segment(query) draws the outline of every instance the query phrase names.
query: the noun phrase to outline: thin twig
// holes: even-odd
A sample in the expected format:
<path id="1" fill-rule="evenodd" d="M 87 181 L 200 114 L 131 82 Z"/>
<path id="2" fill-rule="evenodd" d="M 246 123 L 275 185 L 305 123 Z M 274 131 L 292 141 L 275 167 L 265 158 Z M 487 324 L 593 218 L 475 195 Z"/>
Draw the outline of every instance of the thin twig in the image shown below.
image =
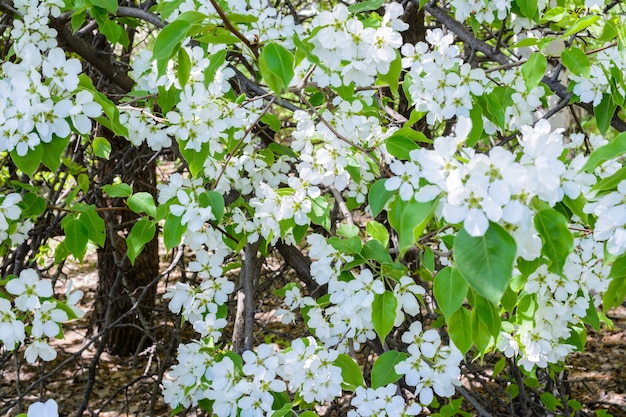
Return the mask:
<path id="1" fill-rule="evenodd" d="M 257 59 L 259 59 L 258 46 L 254 45 L 234 26 L 221 8 L 215 0 L 210 0 L 212 5 L 222 20 L 226 29 L 230 31 L 234 35 L 238 38 L 247 46 Z"/>

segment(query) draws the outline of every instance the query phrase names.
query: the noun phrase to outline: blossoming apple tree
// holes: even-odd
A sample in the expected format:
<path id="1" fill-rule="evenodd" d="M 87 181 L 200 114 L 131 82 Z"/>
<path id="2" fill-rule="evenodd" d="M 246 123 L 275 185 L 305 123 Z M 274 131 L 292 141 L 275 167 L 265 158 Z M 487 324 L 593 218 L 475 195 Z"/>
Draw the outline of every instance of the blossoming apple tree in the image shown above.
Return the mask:
<path id="1" fill-rule="evenodd" d="M 170 310 L 193 327 L 196 337 L 178 345 L 177 361 L 161 384 L 165 401 L 176 411 L 199 408 L 219 416 L 311 416 L 347 394 L 351 401 L 341 411 L 349 416 L 417 415 L 429 408 L 446 416 L 461 412 L 455 394 L 471 398 L 460 382 L 464 362 L 499 351 L 494 373 L 509 374 L 508 401 L 526 414 L 531 407 L 572 412 L 581 405 L 545 390 L 538 406 L 524 390 L 541 389 L 539 374 L 554 376 L 571 352 L 584 349 L 587 329 L 609 322 L 604 312 L 622 303 L 626 295 L 626 172 L 621 155 L 626 152 L 624 7 L 620 2 L 597 0 L 406 1 L 401 3 L 369 0 L 352 4 L 255 0 L 186 0 L 133 2 L 108 0 L 1 0 L 3 57 L 0 81 L 0 238 L 3 263 L 0 296 L 0 340 L 4 349 L 29 363 L 44 363 L 57 357 L 50 339 L 63 337 L 62 323 L 81 315 L 78 292 L 58 291 L 58 282 L 42 267 L 51 253 L 57 264 L 70 256 L 81 261 L 89 245 L 102 246 L 113 234 L 91 189 L 122 200 L 135 219 L 125 239 L 127 261 L 133 264 L 147 242 L 159 234 L 167 251 L 194 254 L 185 268 L 200 277 L 198 285 L 178 281 L 164 294 Z M 111 151 L 110 140 L 95 133 L 104 128 L 131 145 L 148 147 L 156 160 L 165 152 L 176 155 L 178 166 L 158 188 L 157 199 L 147 192 L 136 192 L 118 176 L 89 177 L 79 163 L 84 160 L 106 165 Z M 293 280 L 276 292 L 283 304 L 275 313 L 283 323 L 301 322 L 306 335 L 280 344 L 262 344 L 255 326 L 256 292 L 264 258 L 274 253 L 293 271 Z M 45 397 L 30 407 L 29 415 L 56 415 L 57 403 Z M 52 215 L 59 220 L 52 228 L 61 241 L 52 249 L 40 226 Z M 89 76 L 95 71 L 126 93 L 106 94 Z M 109 47 L 100 51 L 84 39 L 102 39 Z M 369 358 L 359 354 L 366 344 L 377 353 Z M 133 51 L 126 61 L 116 60 L 123 51 Z M 232 323 L 232 340 L 222 337 Z M 481 416 L 490 413 L 472 401 Z"/>

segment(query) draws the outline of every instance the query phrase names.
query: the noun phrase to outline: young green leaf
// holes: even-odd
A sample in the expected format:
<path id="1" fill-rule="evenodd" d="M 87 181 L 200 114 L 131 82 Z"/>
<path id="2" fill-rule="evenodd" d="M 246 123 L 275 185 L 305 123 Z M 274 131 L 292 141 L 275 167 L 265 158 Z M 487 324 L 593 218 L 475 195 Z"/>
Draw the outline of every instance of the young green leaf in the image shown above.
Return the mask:
<path id="1" fill-rule="evenodd" d="M 263 48 L 259 57 L 259 69 L 268 87 L 278 95 L 282 94 L 287 88 L 294 75 L 294 57 L 289 51 L 279 44 L 273 42 L 268 44 Z"/>
<path id="2" fill-rule="evenodd" d="M 75 215 L 68 215 L 62 220 L 61 225 L 65 233 L 65 238 L 64 243 L 66 248 L 79 262 L 83 257 L 86 251 L 89 237 L 89 232 L 84 222 L 79 221 Z"/>
<path id="3" fill-rule="evenodd" d="M 542 246 L 541 253 L 551 261 L 549 269 L 558 274 L 562 273 L 563 266 L 567 257 L 572 251 L 574 242 L 573 236 L 568 227 L 567 219 L 562 214 L 551 208 L 539 211 L 535 216 L 534 221 L 534 225 L 542 240 Z"/>
<path id="4" fill-rule="evenodd" d="M 468 284 L 456 268 L 450 267 L 445 267 L 436 274 L 433 286 L 433 291 L 438 304 L 443 313 L 446 318 L 450 318 L 462 305 L 466 297 L 468 289 Z"/>
<path id="5" fill-rule="evenodd" d="M 454 244 L 454 255 L 458 269 L 469 285 L 478 293 L 497 306 L 508 285 L 512 275 L 513 263 L 516 253 L 516 242 L 507 231 L 496 223 L 491 222 L 484 236 L 475 237 L 470 235 L 463 229 L 457 234 Z"/>
<path id="6" fill-rule="evenodd" d="M 146 218 L 143 218 L 136 223 L 132 228 L 127 238 L 127 255 L 132 265 L 133 265 L 137 257 L 141 252 L 146 244 L 153 238 L 156 231 L 156 227 L 154 221 Z"/>
<path id="7" fill-rule="evenodd" d="M 395 195 L 395 191 L 390 191 L 385 188 L 386 179 L 377 180 L 370 188 L 368 195 L 368 201 L 370 208 L 373 217 L 376 217 L 385 207 L 388 201 Z"/>
<path id="8" fill-rule="evenodd" d="M 113 198 L 120 197 L 122 198 L 132 196 L 132 187 L 125 183 L 120 183 L 118 184 L 108 184 L 103 186 L 102 189 L 108 196 Z"/>
<path id="9" fill-rule="evenodd" d="M 433 216 L 436 205 L 436 201 L 426 202 L 422 203 L 415 200 L 405 201 L 398 196 L 390 203 L 388 217 L 390 225 L 398 232 L 398 239 L 400 254 L 402 255 L 409 249 L 414 246 L 416 241 L 420 238 L 426 226 Z"/>
<path id="10" fill-rule="evenodd" d="M 104 220 L 100 217 L 94 209 L 80 213 L 79 221 L 84 224 L 88 231 L 88 238 L 99 246 L 104 247 L 106 236 L 106 228 Z"/>
<path id="11" fill-rule="evenodd" d="M 28 149 L 28 152 L 24 156 L 20 156 L 17 151 L 14 150 L 10 152 L 11 159 L 17 168 L 21 170 L 25 174 L 30 177 L 32 177 L 42 161 L 43 155 L 43 148 L 41 144 L 39 144 L 32 149 Z"/>
<path id="12" fill-rule="evenodd" d="M 543 77 L 545 73 L 547 66 L 547 60 L 543 53 L 535 52 L 531 54 L 526 63 L 523 64 L 521 70 L 526 83 L 527 90 L 530 91 L 539 84 Z"/>
<path id="13" fill-rule="evenodd" d="M 366 385 L 365 384 L 362 372 L 358 364 L 349 356 L 345 354 L 339 354 L 337 358 L 332 364 L 341 368 L 342 380 L 342 389 L 350 391 L 355 391 L 357 387 Z"/>
<path id="14" fill-rule="evenodd" d="M 561 59 L 564 66 L 570 71 L 574 74 L 580 76 L 585 77 L 589 77 L 590 73 L 591 65 L 589 59 L 585 53 L 579 48 L 575 47 L 571 47 L 564 50 L 561 54 Z"/>
<path id="15" fill-rule="evenodd" d="M 399 363 L 405 360 L 408 356 L 406 353 L 393 350 L 389 350 L 378 357 L 374 363 L 371 374 L 372 382 L 372 388 L 376 389 L 398 381 L 402 377 L 395 372 L 395 366 Z"/>
<path id="16" fill-rule="evenodd" d="M 464 354 L 470 349 L 473 343 L 472 338 L 472 329 L 470 316 L 470 312 L 464 308 L 460 308 L 455 312 L 453 313 L 447 321 L 448 325 L 448 331 L 450 338 L 457 348 Z"/>
<path id="17" fill-rule="evenodd" d="M 372 323 L 375 331 L 378 335 L 384 345 L 386 336 L 389 334 L 394 324 L 396 314 L 397 300 L 394 294 L 387 290 L 383 294 L 375 294 L 372 306 Z"/>
<path id="18" fill-rule="evenodd" d="M 153 51 L 153 60 L 169 60 L 178 50 L 182 41 L 186 38 L 188 33 L 192 26 L 190 22 L 183 20 L 175 20 L 171 22 L 160 31 L 155 41 Z"/>
<path id="19" fill-rule="evenodd" d="M 145 213 L 154 218 L 156 217 L 156 207 L 155 202 L 153 197 L 150 193 L 146 192 L 139 192 L 134 194 L 128 198 L 127 203 L 130 209 L 139 214 Z"/>

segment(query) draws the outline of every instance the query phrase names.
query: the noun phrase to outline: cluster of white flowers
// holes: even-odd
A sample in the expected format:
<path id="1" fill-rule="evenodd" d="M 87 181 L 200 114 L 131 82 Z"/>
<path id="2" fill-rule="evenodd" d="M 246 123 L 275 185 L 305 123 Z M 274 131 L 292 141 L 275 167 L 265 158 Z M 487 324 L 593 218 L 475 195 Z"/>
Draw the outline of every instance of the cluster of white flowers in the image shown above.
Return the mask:
<path id="1" fill-rule="evenodd" d="M 379 27 L 365 27 L 362 21 L 351 15 L 346 5 L 339 3 L 330 11 L 325 10 L 318 13 L 307 28 L 308 33 L 314 34 L 308 40 L 313 46 L 312 53 L 320 59 L 322 65 L 316 65 L 309 79 L 320 87 L 335 87 L 346 86 L 353 82 L 356 87 L 373 85 L 377 74 L 386 74 L 389 70 L 390 65 L 397 57 L 396 50 L 402 46 L 402 38 L 399 32 L 407 29 L 408 25 L 399 19 L 404 9 L 399 3 L 385 4 L 385 13 Z M 296 69 L 296 74 L 306 74 L 313 65 L 305 58 Z M 301 80 L 297 76 L 293 82 L 294 86 Z"/>
<path id="2" fill-rule="evenodd" d="M 459 384 L 460 370 L 459 365 L 463 358 L 461 352 L 453 345 L 443 345 L 436 330 L 431 329 L 424 332 L 420 322 L 416 320 L 402 336 L 402 341 L 407 344 L 407 350 L 409 357 L 396 365 L 395 370 L 399 375 L 404 375 L 406 383 L 410 386 L 415 387 L 415 396 L 419 398 L 419 402 L 423 405 L 430 405 L 434 398 L 434 394 L 444 397 L 451 397 L 455 391 L 455 386 Z"/>
<path id="3" fill-rule="evenodd" d="M 378 416 L 383 417 L 387 416 L 392 417 L 401 417 L 419 415 L 422 410 L 421 406 L 415 402 L 406 403 L 404 398 L 398 394 L 398 386 L 394 384 L 390 384 L 376 389 L 371 388 L 357 387 L 355 394 L 350 404 L 356 409 L 348 411 L 347 417 L 363 417 Z"/>
<path id="4" fill-rule="evenodd" d="M 160 118 L 150 113 L 151 109 L 145 108 L 124 107 L 126 108 L 120 108 L 120 121 L 128 130 L 128 134 L 127 138 L 132 144 L 139 146 L 145 141 L 153 151 L 158 151 L 165 147 L 171 146 L 171 139 L 167 132 L 166 126 Z"/>
<path id="5" fill-rule="evenodd" d="M 626 180 L 622 180 L 618 185 L 615 191 L 602 195 L 595 201 L 588 203 L 584 209 L 587 213 L 592 213 L 598 217 L 594 227 L 593 237 L 598 241 L 606 241 L 606 249 L 612 255 L 618 256 L 626 252 L 626 202 L 624 197 L 626 192 Z"/>
<path id="6" fill-rule="evenodd" d="M 471 126 L 470 119 L 459 118 L 455 137 L 440 137 L 435 139 L 432 150 L 422 148 L 410 152 L 411 160 L 404 162 L 396 161 L 389 167 L 395 175 L 386 181 L 385 186 L 388 190 L 399 190 L 400 198 L 406 201 L 413 199 L 424 202 L 439 199 L 436 214 L 451 224 L 463 224 L 464 229 L 472 236 L 482 236 L 488 228 L 490 222 L 504 222 L 515 227 L 520 253 L 537 253 L 538 238 L 531 238 L 536 235 L 532 221 L 532 213 L 529 203 L 535 195 L 552 206 L 563 198 L 565 191 L 560 183 L 566 167 L 559 158 L 565 150 L 560 130 L 552 131 L 548 121 L 542 119 L 534 127 L 526 126 L 521 127 L 522 156 L 518 161 L 513 153 L 501 147 L 495 147 L 487 154 L 477 154 L 473 149 L 462 147 Z M 573 188 L 571 198 L 575 198 L 579 195 Z M 530 254 L 526 259 L 535 259 Z"/>
<path id="7" fill-rule="evenodd" d="M 25 358 L 28 363 L 35 363 L 39 357 L 46 362 L 56 358 L 57 352 L 48 344 L 48 340 L 61 334 L 61 324 L 68 320 L 68 314 L 56 304 L 59 303 L 52 299 L 53 289 L 49 279 L 40 279 L 35 269 L 24 269 L 19 276 L 9 280 L 5 287 L 7 292 L 15 297 L 12 302 L 6 298 L 0 298 L 0 340 L 8 350 L 12 350 L 23 344 L 28 345 L 25 351 Z M 78 316 L 83 312 L 74 306 L 83 293 L 77 291 L 74 296 L 68 297 L 67 304 Z M 27 343 L 27 335 L 33 338 Z"/>
<path id="8" fill-rule="evenodd" d="M 245 351 L 242 355 L 243 363 L 236 354 L 226 354 L 220 357 L 216 355 L 214 345 L 199 341 L 179 346 L 178 364 L 173 367 L 168 377 L 164 382 L 164 398 L 172 407 L 196 405 L 199 400 L 208 399 L 213 401 L 212 408 L 214 414 L 219 417 L 235 415 L 240 410 L 242 416 L 262 416 L 271 414 L 275 398 L 274 394 L 289 391 L 310 404 L 328 402 L 341 395 L 341 386 L 342 380 L 341 369 L 332 363 L 338 358 L 338 351 L 317 346 L 314 339 L 295 339 L 289 349 L 279 351 L 267 344 L 261 344 L 255 352 Z"/>
<path id="9" fill-rule="evenodd" d="M 87 134 L 91 129 L 91 118 L 101 115 L 101 107 L 93 101 L 93 96 L 90 92 L 80 89 L 78 76 L 82 69 L 81 62 L 73 58 L 67 59 L 64 51 L 57 46 L 55 30 L 48 27 L 50 14 L 58 16 L 61 2 L 18 1 L 13 5 L 23 16 L 22 20 L 16 20 L 12 35 L 15 40 L 13 47 L 20 59 L 16 62 L 7 61 L 3 63 L 0 79 L 0 133 L 4 139 L 0 143 L 0 151 L 16 152 L 21 157 L 42 143 L 50 143 L 55 137 L 66 138 L 72 129 L 81 134 Z"/>
<path id="10" fill-rule="evenodd" d="M 409 68 L 408 77 L 410 81 L 408 90 L 413 103 L 417 111 L 427 112 L 426 119 L 429 124 L 458 117 L 469 117 L 469 112 L 473 107 L 472 96 L 480 96 L 489 92 L 489 84 L 484 71 L 478 68 L 472 68 L 460 58 L 460 48 L 453 44 L 454 38 L 452 33 L 445 34 L 442 29 L 427 30 L 426 42 L 419 42 L 415 45 L 405 44 L 401 47 L 403 67 Z"/>
<path id="11" fill-rule="evenodd" d="M 450 5 L 454 10 L 456 20 L 462 22 L 471 16 L 481 23 L 492 23 L 495 19 L 502 20 L 506 18 L 510 11 L 511 7 L 511 0 L 505 0 L 490 1 L 486 0 L 475 0 L 471 1 L 463 0 L 451 0 Z"/>
<path id="12" fill-rule="evenodd" d="M 28 238 L 28 233 L 32 228 L 34 223 L 29 219 L 19 222 L 22 211 L 18 205 L 22 199 L 21 195 L 17 193 L 11 193 L 6 195 L 0 195 L 0 244 L 9 240 L 12 246 L 18 245 L 24 242 Z"/>
<path id="13" fill-rule="evenodd" d="M 564 265 L 562 274 L 551 273 L 546 265 L 541 265 L 527 277 L 521 296 L 533 295 L 535 308 L 531 312 L 523 312 L 532 316 L 533 320 L 522 323 L 502 332 L 497 347 L 508 357 L 519 356 L 519 365 L 530 371 L 536 366 L 543 368 L 563 360 L 575 347 L 567 342 L 572 331 L 571 325 L 578 323 L 579 319 L 586 318 L 588 308 L 597 308 L 601 303 L 602 294 L 607 290 L 610 280 L 608 276 L 610 268 L 596 255 L 602 253 L 602 245 L 588 237 L 576 240 L 576 250 L 569 254 Z"/>

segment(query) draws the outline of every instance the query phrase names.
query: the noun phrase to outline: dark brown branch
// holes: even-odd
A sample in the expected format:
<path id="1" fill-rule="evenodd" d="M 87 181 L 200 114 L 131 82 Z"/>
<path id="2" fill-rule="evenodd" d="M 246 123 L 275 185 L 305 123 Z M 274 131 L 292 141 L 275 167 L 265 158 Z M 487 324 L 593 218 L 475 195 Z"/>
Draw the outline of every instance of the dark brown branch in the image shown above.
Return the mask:
<path id="1" fill-rule="evenodd" d="M 85 60 L 101 73 L 115 83 L 119 88 L 125 92 L 131 91 L 135 83 L 126 73 L 118 68 L 100 54 L 83 40 L 71 34 L 64 24 L 60 24 L 57 20 L 53 20 L 50 25 L 57 30 L 61 45 L 75 53 Z"/>
<path id="2" fill-rule="evenodd" d="M 257 257 L 257 253 L 261 243 L 260 237 L 255 243 L 247 244 L 244 249 L 242 264 L 240 275 L 240 289 L 237 293 L 237 307 L 235 323 L 235 327 L 233 330 L 233 350 L 240 354 L 247 350 L 251 350 L 254 346 L 254 328 L 255 302 L 254 298 L 255 282 L 258 280 L 262 259 Z"/>
<path id="3" fill-rule="evenodd" d="M 162 21 L 159 16 L 156 15 L 145 10 L 134 7 L 119 6 L 116 15 L 119 17 L 132 17 L 140 19 L 152 24 L 158 27 L 158 28 L 162 28 L 166 26 L 167 22 Z"/>
<path id="4" fill-rule="evenodd" d="M 306 256 L 297 248 L 291 245 L 285 244 L 281 239 L 274 245 L 285 261 L 295 272 L 297 276 L 307 287 L 310 293 L 315 292 L 319 286 L 311 275 L 310 270 L 311 260 Z"/>

